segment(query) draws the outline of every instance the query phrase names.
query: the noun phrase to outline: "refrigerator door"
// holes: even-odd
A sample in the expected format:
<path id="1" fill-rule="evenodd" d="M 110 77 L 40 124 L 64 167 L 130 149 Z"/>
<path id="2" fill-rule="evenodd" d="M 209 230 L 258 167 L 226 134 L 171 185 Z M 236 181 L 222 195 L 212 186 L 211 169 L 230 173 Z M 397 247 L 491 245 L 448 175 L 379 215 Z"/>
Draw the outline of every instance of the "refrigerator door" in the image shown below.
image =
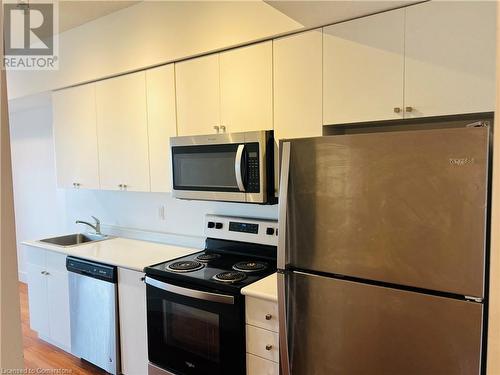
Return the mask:
<path id="1" fill-rule="evenodd" d="M 312 270 L 477 297 L 484 298 L 484 282 L 489 142 L 489 129 L 484 127 L 358 134 L 291 140 L 288 189 L 285 195 L 287 204 L 280 217 L 280 224 L 284 225 L 282 218 L 286 216 L 286 239 L 279 250 L 286 249 L 286 264 L 294 268 Z"/>
<path id="2" fill-rule="evenodd" d="M 295 272 L 287 274 L 288 294 L 288 342 L 290 373 L 294 375 L 313 375 L 336 374 L 343 375 L 392 374 L 419 375 L 423 374 L 436 375 L 446 374 L 463 375 L 479 374 L 481 365 L 481 340 L 483 304 L 423 294 Z"/>

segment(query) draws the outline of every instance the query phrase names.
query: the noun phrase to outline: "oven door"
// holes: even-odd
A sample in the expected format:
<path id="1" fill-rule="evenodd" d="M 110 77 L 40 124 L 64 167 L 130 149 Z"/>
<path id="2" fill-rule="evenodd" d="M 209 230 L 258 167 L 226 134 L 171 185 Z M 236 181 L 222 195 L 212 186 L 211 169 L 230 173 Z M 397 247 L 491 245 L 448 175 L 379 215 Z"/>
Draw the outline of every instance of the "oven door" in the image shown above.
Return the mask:
<path id="1" fill-rule="evenodd" d="M 176 374 L 245 374 L 245 366 L 244 302 L 241 297 L 192 289 L 182 286 L 168 283 L 147 276 L 145 281 L 147 285 L 147 313 L 148 351 L 149 361 L 156 366 Z"/>

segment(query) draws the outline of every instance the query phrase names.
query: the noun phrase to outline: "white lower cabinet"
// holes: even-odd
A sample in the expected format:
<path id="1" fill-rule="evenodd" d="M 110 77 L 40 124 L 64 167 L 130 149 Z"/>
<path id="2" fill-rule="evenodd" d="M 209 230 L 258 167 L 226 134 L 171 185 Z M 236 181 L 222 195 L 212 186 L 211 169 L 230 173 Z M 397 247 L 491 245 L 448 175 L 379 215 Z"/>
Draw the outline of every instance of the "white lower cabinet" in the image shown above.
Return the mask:
<path id="1" fill-rule="evenodd" d="M 254 355 L 247 353 L 246 357 L 247 367 L 247 375 L 279 375 L 279 365 L 278 363 L 266 360 Z"/>
<path id="2" fill-rule="evenodd" d="M 52 252 L 41 249 L 28 247 L 27 249 L 28 267 L 28 288 L 30 323 L 31 328 L 36 331 L 41 338 L 66 351 L 71 352 L 70 318 L 69 309 L 68 274 L 65 265 L 66 255 Z"/>
<path id="3" fill-rule="evenodd" d="M 119 310 L 120 332 L 121 360 L 121 370 L 123 375 L 143 375 L 148 373 L 147 329 L 146 321 L 147 317 L 146 312 L 146 287 L 143 281 L 144 274 L 136 271 L 120 268 L 118 268 L 118 288 Z"/>
<path id="4" fill-rule="evenodd" d="M 279 341 L 277 311 L 277 302 L 246 296 L 246 344 L 247 360 L 246 369 L 247 375 L 279 375 Z"/>

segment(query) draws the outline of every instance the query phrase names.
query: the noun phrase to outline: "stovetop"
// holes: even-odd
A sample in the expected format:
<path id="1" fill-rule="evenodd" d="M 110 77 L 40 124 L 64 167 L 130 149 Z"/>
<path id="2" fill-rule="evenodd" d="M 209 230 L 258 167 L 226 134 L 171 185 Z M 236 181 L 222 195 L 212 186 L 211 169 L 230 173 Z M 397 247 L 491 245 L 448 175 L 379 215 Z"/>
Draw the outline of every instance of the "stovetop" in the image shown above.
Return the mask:
<path id="1" fill-rule="evenodd" d="M 191 285 L 199 285 L 207 288 L 231 292 L 238 293 L 240 289 L 276 271 L 276 259 L 242 255 L 241 254 L 223 253 L 207 250 L 144 268 L 148 276 L 158 277 L 164 280 L 173 280 Z"/>

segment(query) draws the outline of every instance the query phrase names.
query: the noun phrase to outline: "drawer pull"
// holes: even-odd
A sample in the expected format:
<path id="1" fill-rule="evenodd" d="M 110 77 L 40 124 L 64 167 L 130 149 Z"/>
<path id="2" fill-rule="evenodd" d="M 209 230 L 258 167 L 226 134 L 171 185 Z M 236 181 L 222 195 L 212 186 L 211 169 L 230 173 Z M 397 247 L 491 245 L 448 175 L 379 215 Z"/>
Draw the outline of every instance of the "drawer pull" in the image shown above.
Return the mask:
<path id="1" fill-rule="evenodd" d="M 273 346 L 269 344 L 265 346 L 265 348 L 268 352 L 269 351 L 273 348 Z"/>
<path id="2" fill-rule="evenodd" d="M 270 314 L 266 314 L 265 317 L 266 320 L 271 320 L 272 319 L 272 315 Z"/>

